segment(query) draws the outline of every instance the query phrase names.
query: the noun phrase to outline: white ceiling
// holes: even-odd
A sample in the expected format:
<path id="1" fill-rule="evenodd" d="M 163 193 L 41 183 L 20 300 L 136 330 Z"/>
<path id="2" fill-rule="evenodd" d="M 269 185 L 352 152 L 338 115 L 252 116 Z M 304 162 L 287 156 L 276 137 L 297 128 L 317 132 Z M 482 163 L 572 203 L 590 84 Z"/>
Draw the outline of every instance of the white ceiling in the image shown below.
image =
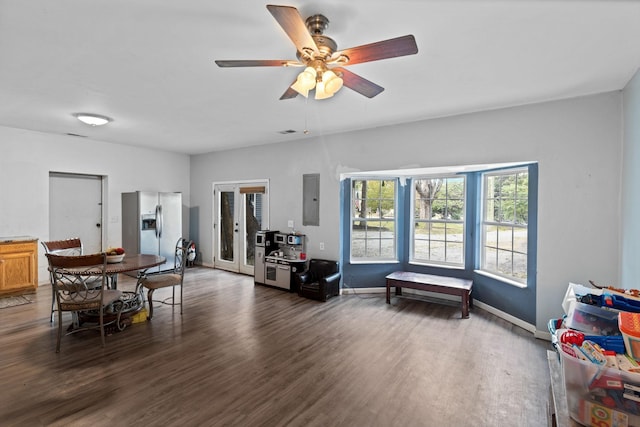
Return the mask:
<path id="1" fill-rule="evenodd" d="M 270 67 L 248 68 L 218 68 L 213 59 L 295 59 L 295 48 L 261 0 L 0 0 L 0 125 L 59 134 L 76 134 L 111 142 L 194 154 L 292 140 L 346 131 L 622 89 L 640 66 L 640 2 L 628 0 L 577 1 L 543 0 L 415 0 L 395 1 L 359 0 L 289 1 L 280 4 L 298 7 L 303 18 L 321 12 L 332 22 L 324 33 L 334 39 L 342 49 L 409 34 L 416 36 L 419 54 L 349 66 L 349 70 L 384 87 L 385 91 L 371 100 L 345 87 L 328 100 L 304 99 L 278 100 L 300 69 Z M 94 128 L 81 123 L 72 116 L 78 112 L 98 113 L 115 119 L 108 126 Z M 296 130 L 291 134 L 280 134 L 285 130 Z"/>

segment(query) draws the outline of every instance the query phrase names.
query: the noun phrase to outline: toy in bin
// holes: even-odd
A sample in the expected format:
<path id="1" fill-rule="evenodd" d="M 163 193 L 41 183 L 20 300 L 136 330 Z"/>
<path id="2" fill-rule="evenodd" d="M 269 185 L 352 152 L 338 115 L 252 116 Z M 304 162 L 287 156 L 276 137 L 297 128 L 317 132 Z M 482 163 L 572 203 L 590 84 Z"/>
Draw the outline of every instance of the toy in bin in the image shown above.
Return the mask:
<path id="1" fill-rule="evenodd" d="M 621 334 L 618 328 L 618 312 L 604 308 L 575 301 L 570 304 L 570 308 L 565 320 L 566 326 L 570 329 L 578 330 L 593 335 L 608 336 Z"/>
<path id="2" fill-rule="evenodd" d="M 620 312 L 618 315 L 618 325 L 623 337 L 627 353 L 632 356 L 636 360 L 640 360 L 640 313 Z"/>

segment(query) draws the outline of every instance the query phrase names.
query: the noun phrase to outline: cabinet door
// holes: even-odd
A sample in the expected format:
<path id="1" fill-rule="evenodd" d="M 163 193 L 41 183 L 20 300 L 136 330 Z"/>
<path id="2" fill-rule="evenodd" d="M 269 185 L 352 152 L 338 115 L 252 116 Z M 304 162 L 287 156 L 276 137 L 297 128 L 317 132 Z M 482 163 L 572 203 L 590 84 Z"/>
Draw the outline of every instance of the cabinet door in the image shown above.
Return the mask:
<path id="1" fill-rule="evenodd" d="M 37 272 L 35 244 L 25 243 L 20 244 L 7 245 L 0 248 L 0 292 L 5 293 L 9 293 L 23 289 L 35 289 L 37 285 Z"/>

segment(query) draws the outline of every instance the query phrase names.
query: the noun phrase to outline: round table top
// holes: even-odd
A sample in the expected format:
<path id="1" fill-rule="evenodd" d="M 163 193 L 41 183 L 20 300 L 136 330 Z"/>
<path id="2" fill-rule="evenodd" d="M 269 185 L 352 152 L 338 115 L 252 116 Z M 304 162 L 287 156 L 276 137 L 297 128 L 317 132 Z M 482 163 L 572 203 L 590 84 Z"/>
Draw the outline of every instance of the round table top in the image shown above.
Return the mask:
<path id="1" fill-rule="evenodd" d="M 112 274 L 146 269 L 163 264 L 166 260 L 166 258 L 161 256 L 149 254 L 136 254 L 130 255 L 126 254 L 121 262 L 113 263 L 108 263 L 106 267 L 106 274 Z"/>
<path id="2" fill-rule="evenodd" d="M 166 262 L 166 258 L 161 256 L 149 254 L 136 254 L 130 255 L 126 254 L 121 262 L 113 263 L 107 263 L 105 271 L 106 275 L 113 275 L 120 273 L 141 270 L 145 270 L 152 267 L 160 265 Z M 91 275 L 101 274 L 100 267 L 102 266 L 95 266 L 97 267 L 94 271 L 94 267 L 70 268 L 64 270 L 72 274 Z"/>

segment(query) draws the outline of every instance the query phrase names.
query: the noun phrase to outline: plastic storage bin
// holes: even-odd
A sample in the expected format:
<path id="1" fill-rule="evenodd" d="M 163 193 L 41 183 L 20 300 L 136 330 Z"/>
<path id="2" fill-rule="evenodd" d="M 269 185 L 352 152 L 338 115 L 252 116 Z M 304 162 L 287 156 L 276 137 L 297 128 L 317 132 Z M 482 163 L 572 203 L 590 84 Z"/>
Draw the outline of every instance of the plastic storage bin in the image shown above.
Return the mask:
<path id="1" fill-rule="evenodd" d="M 640 360 L 640 314 L 636 313 L 620 312 L 619 315 L 619 325 L 618 325 L 623 337 L 627 353 L 631 355 L 635 360 Z"/>
<path id="2" fill-rule="evenodd" d="M 571 418 L 586 426 L 613 427 L 640 427 L 640 374 L 628 372 L 578 359 L 566 353 L 562 346 L 558 351 L 561 357 L 563 377 L 565 383 L 568 408 Z"/>
<path id="3" fill-rule="evenodd" d="M 616 335 L 621 335 L 618 325 L 618 315 L 619 311 L 617 311 L 573 301 L 570 305 L 565 321 L 566 328 L 577 330 L 592 335 L 599 335 L 603 336 Z"/>

